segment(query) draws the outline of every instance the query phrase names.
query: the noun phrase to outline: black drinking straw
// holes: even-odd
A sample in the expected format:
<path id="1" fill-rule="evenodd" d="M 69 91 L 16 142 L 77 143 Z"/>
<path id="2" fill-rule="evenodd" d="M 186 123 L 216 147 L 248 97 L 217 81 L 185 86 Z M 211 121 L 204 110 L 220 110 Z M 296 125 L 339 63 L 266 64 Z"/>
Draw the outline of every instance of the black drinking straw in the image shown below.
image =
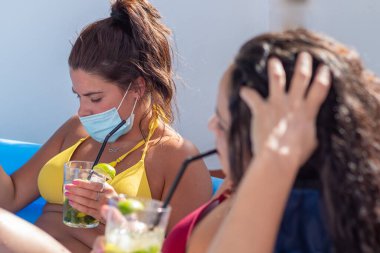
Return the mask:
<path id="1" fill-rule="evenodd" d="M 92 167 L 87 179 L 90 180 L 94 172 L 93 170 L 94 166 L 98 164 L 102 154 L 104 151 L 105 147 L 108 142 L 109 138 L 118 130 L 126 123 L 126 120 L 122 120 L 111 132 L 107 134 L 103 142 L 95 160 Z"/>
<path id="2" fill-rule="evenodd" d="M 166 208 L 171 200 L 178 185 L 185 171 L 190 163 L 195 161 L 217 153 L 217 149 L 213 149 L 197 155 L 195 156 L 189 157 L 183 162 L 179 171 L 177 174 L 175 179 L 171 186 L 171 187 L 167 196 L 163 203 L 163 204 L 162 208 Z"/>
<path id="3" fill-rule="evenodd" d="M 213 149 L 202 153 L 201 153 L 195 156 L 189 157 L 185 159 L 180 168 L 178 172 L 174 181 L 171 186 L 168 194 L 165 199 L 161 208 L 163 209 L 167 207 L 172 198 L 177 187 L 183 175 L 189 164 L 195 161 L 217 153 L 217 149 Z M 162 213 L 161 211 L 157 216 L 157 218 L 153 226 L 149 229 L 153 230 L 152 229 L 157 226 L 160 221 Z"/>

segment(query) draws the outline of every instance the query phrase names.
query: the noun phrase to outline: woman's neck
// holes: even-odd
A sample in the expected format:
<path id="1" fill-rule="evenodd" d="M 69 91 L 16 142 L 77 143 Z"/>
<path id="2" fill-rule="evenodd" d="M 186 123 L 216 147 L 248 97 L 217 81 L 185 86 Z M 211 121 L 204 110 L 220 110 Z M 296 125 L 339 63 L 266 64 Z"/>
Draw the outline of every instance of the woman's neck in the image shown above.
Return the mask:
<path id="1" fill-rule="evenodd" d="M 115 143 L 116 145 L 118 144 L 122 144 L 135 143 L 147 137 L 149 133 L 149 125 L 153 117 L 153 113 L 152 110 L 142 104 L 140 106 L 136 108 L 134 113 L 135 113 L 133 124 L 131 130 L 126 134 L 120 137 Z M 150 111 L 147 113 L 145 112 Z"/>

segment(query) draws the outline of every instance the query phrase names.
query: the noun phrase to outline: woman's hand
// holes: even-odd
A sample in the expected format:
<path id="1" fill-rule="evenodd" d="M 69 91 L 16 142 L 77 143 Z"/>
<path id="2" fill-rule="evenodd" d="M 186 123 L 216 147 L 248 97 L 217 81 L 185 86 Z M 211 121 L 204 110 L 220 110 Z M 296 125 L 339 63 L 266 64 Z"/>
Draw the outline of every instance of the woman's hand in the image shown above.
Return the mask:
<path id="1" fill-rule="evenodd" d="M 95 241 L 93 245 L 93 247 L 91 253 L 102 253 L 106 252 L 105 243 L 105 237 L 103 236 L 98 236 Z"/>
<path id="2" fill-rule="evenodd" d="M 110 197 L 118 195 L 112 186 L 107 183 L 92 182 L 84 180 L 77 179 L 73 180 L 72 184 L 65 184 L 65 195 L 69 200 L 70 205 L 74 208 L 81 212 L 88 214 L 101 221 L 104 221 L 100 212 L 101 206 L 107 204 Z"/>
<path id="3" fill-rule="evenodd" d="M 104 220 L 110 215 L 110 216 L 114 216 L 111 218 L 116 220 L 120 219 L 120 223 L 124 221 L 125 218 L 121 214 L 116 208 L 109 205 L 103 205 L 101 208 L 101 214 Z M 106 252 L 106 241 L 104 236 L 98 236 L 95 241 L 93 245 L 93 247 L 91 253 L 102 253 Z"/>
<path id="4" fill-rule="evenodd" d="M 312 74 L 312 57 L 307 53 L 304 52 L 298 57 L 294 74 L 290 85 L 289 92 L 285 92 L 285 73 L 280 61 L 275 58 L 270 59 L 268 63 L 269 89 L 269 95 L 267 99 L 263 99 L 255 90 L 247 88 L 242 88 L 241 93 L 241 97 L 248 105 L 252 113 L 251 132 L 253 151 L 256 157 L 268 151 L 275 154 L 280 158 L 286 157 L 286 161 L 292 163 L 292 167 L 298 169 L 308 158 L 317 146 L 316 129 L 315 121 L 320 107 L 328 92 L 330 85 L 330 74 L 329 69 L 325 66 L 320 66 L 309 90 L 308 88 Z"/>

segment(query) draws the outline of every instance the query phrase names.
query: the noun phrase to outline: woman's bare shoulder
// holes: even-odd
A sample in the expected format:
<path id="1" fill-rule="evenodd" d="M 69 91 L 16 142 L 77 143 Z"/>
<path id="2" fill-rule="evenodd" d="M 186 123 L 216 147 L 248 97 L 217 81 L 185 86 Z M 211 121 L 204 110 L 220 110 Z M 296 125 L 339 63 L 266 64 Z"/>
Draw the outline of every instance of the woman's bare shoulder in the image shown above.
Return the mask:
<path id="1" fill-rule="evenodd" d="M 152 159 L 158 158 L 164 162 L 170 164 L 174 164 L 173 163 L 177 165 L 187 158 L 187 157 L 195 155 L 199 153 L 199 151 L 195 145 L 190 141 L 184 138 L 178 133 L 174 130 L 170 128 L 166 127 L 166 129 L 162 130 L 160 135 L 156 136 L 156 138 L 150 143 L 152 152 Z"/>
<path id="2" fill-rule="evenodd" d="M 62 136 L 63 141 L 62 145 L 62 149 L 64 149 L 72 145 L 76 142 L 81 138 L 85 137 L 88 135 L 80 122 L 79 117 L 75 115 L 71 117 L 57 130 L 56 134 Z"/>

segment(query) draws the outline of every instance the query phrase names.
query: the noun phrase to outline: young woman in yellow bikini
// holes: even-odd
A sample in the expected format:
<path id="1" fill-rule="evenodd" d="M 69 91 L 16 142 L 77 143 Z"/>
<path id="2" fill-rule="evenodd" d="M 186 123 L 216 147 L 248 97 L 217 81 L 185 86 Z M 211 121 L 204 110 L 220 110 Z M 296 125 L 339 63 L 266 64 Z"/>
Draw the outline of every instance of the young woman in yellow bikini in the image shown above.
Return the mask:
<path id="1" fill-rule="evenodd" d="M 30 160 L 10 177 L 0 170 L 0 206 L 11 211 L 17 211 L 41 195 L 48 201 L 43 212 L 36 224 L 73 252 L 89 252 L 96 236 L 104 233 L 104 224 L 92 229 L 76 229 L 65 226 L 62 222 L 62 210 L 63 164 L 70 160 L 94 161 L 104 138 L 123 118 L 128 123 L 111 138 L 99 162 L 111 163 L 116 169 L 116 177 L 102 186 L 92 183 L 82 183 L 69 186 L 65 191 L 74 208 L 98 218 L 100 206 L 106 202 L 109 196 L 118 193 L 157 199 L 164 199 L 180 165 L 185 158 L 198 152 L 195 146 L 184 139 L 169 126 L 173 122 L 172 101 L 175 91 L 175 85 L 172 78 L 171 52 L 168 40 L 171 31 L 160 22 L 160 16 L 156 9 L 146 1 L 120 1 L 113 3 L 111 17 L 90 24 L 80 34 L 74 44 L 69 58 L 70 74 L 73 84 L 72 89 L 79 99 L 78 114 L 64 123 Z M 211 197 L 211 181 L 207 170 L 203 162 L 198 162 L 188 169 L 171 203 L 172 211 L 169 229 L 179 220 Z"/>

